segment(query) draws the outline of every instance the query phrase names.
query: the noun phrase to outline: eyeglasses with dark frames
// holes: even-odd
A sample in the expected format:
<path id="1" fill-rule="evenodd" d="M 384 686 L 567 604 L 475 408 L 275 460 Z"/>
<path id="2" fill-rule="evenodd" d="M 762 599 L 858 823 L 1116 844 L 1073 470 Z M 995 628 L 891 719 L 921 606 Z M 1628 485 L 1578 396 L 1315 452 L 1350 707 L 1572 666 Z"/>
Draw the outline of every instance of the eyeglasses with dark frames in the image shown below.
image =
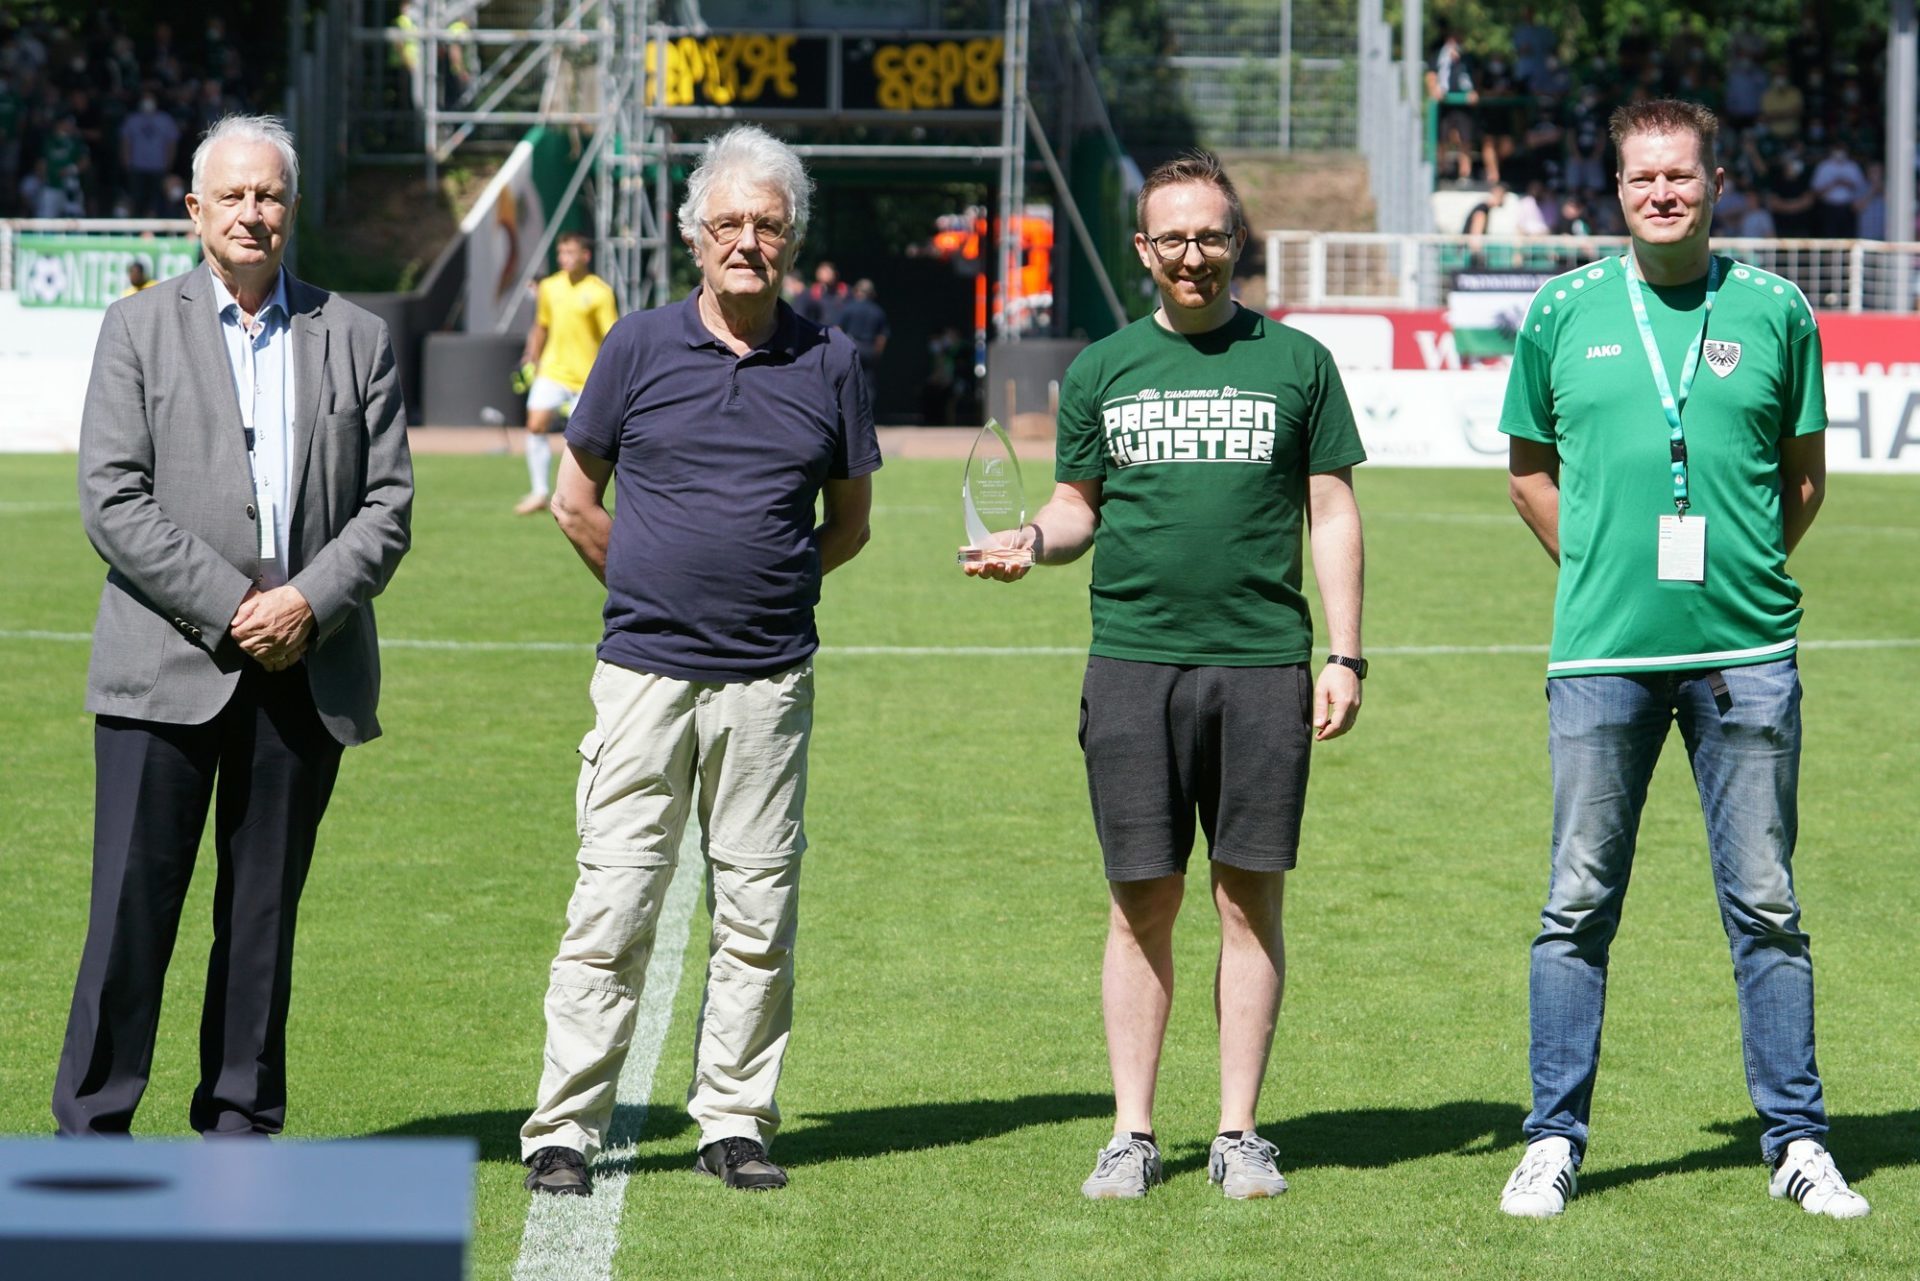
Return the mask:
<path id="1" fill-rule="evenodd" d="M 1210 260 L 1218 260 L 1228 256 L 1235 239 L 1235 233 L 1210 229 L 1195 236 L 1179 236 L 1170 233 L 1149 237 L 1149 242 L 1162 260 L 1172 262 L 1185 258 L 1188 244 L 1197 245 L 1203 257 Z"/>

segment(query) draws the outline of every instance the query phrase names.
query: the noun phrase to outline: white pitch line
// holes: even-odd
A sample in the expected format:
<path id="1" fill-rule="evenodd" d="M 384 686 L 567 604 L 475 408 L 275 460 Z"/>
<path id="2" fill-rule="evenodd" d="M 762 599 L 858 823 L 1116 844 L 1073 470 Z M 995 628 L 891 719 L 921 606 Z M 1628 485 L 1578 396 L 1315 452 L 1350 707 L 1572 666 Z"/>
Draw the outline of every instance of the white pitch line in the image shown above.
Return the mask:
<path id="1" fill-rule="evenodd" d="M 0 640 L 19 641 L 38 641 L 62 643 L 89 643 L 92 638 L 91 633 L 75 633 L 28 629 L 30 630 L 0 630 Z"/>
<path id="2" fill-rule="evenodd" d="M 825 645 L 820 652 L 827 657 L 1084 657 L 1086 646 L 889 646 Z M 382 638 L 382 649 L 460 652 L 545 653 L 591 653 L 597 647 L 595 642 L 448 640 L 414 638 Z M 1547 644 L 1488 644 L 1414 645 L 1367 646 L 1368 655 L 1420 657 L 1426 656 L 1533 655 L 1549 653 Z M 1802 639 L 1797 647 L 1806 650 L 1898 650 L 1920 648 L 1920 638 Z M 0 629 L 0 641 L 86 643 L 93 639 L 89 633 Z"/>
<path id="3" fill-rule="evenodd" d="M 1365 520 L 1392 520 L 1450 524 L 1512 525 L 1518 523 L 1518 517 L 1511 513 L 1422 512 L 1412 511 L 1382 511 L 1368 510 L 1365 514 Z"/>
<path id="4" fill-rule="evenodd" d="M 382 638 L 380 648 L 402 650 L 432 650 L 486 652 L 590 652 L 597 646 L 595 642 L 447 640 L 399 638 Z"/>
<path id="5" fill-rule="evenodd" d="M 654 946 L 637 1009 L 629 1053 L 616 1087 L 616 1106 L 604 1147 L 595 1162 L 594 1193 L 589 1197 L 531 1194 L 520 1250 L 511 1274 L 513 1281 L 611 1281 L 632 1157 L 645 1127 L 655 1074 L 671 1023 L 693 909 L 704 874 L 696 823 L 689 821 L 682 843 L 678 868 L 662 904 Z"/>
<path id="6" fill-rule="evenodd" d="M 1857 525 L 1853 524 L 1821 524 L 1820 529 L 1823 534 L 1847 533 L 1852 534 L 1920 536 L 1920 526 Z"/>

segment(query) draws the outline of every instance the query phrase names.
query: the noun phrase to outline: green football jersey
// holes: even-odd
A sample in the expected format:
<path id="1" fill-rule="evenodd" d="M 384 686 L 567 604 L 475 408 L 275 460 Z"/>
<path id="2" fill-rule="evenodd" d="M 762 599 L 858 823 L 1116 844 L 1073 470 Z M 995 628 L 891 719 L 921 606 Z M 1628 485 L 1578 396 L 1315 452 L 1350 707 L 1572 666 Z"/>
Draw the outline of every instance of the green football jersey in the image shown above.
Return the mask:
<path id="1" fill-rule="evenodd" d="M 1658 520 L 1675 514 L 1670 431 L 1628 294 L 1623 259 L 1610 258 L 1555 278 L 1537 293 L 1519 333 L 1501 423 L 1503 433 L 1551 445 L 1558 451 L 1560 564 L 1548 676 L 1717 668 L 1773 661 L 1793 654 L 1801 615 L 1799 587 L 1787 573 L 1781 502 L 1780 441 L 1824 430 L 1827 424 L 1818 325 L 1804 296 L 1792 282 L 1729 258 L 1717 259 L 1720 279 L 1709 316 L 1706 278 L 1678 287 L 1641 286 L 1651 326 L 1673 390 L 1678 393 L 1687 353 L 1706 321 L 1703 352 L 1682 415 L 1690 507 L 1686 519 L 1707 519 L 1704 582 L 1667 581 L 1658 574 Z"/>
<path id="2" fill-rule="evenodd" d="M 1061 387 L 1056 454 L 1056 479 L 1103 481 L 1091 592 L 1092 654 L 1121 660 L 1226 666 L 1280 665 L 1308 661 L 1312 650 L 1312 618 L 1301 588 L 1302 525 L 1309 476 L 1363 462 L 1365 457 L 1342 381 L 1328 351 L 1312 337 L 1243 307 L 1222 327 L 1200 336 L 1175 334 L 1149 316 L 1088 347 L 1071 365 Z"/>

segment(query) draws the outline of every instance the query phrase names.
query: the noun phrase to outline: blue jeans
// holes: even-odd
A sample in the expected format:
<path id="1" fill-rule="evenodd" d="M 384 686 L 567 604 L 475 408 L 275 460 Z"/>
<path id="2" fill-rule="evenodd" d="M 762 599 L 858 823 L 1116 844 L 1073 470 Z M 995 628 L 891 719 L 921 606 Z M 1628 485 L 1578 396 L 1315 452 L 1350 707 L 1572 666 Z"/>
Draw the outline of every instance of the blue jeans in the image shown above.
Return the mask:
<path id="1" fill-rule="evenodd" d="M 1678 719 L 1701 799 L 1716 895 L 1731 949 L 1749 1094 L 1766 1127 L 1761 1152 L 1770 1164 L 1796 1138 L 1822 1139 L 1828 1129 L 1814 1046 L 1812 965 L 1790 874 L 1796 838 L 1801 692 L 1796 663 L 1791 660 L 1708 672 L 1662 672 L 1549 679 L 1548 688 L 1554 811 L 1551 881 L 1530 966 L 1532 1111 L 1523 1127 L 1528 1141 L 1562 1135 L 1583 1155 L 1601 1039 L 1608 952 L 1618 927 L 1650 777 L 1673 720 Z"/>

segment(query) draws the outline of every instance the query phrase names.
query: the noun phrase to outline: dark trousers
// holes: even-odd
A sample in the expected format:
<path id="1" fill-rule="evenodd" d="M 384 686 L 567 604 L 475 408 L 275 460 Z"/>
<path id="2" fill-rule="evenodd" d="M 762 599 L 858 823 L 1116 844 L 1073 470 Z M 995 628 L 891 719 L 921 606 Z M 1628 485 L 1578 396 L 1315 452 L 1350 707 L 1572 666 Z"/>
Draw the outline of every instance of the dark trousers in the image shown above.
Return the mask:
<path id="1" fill-rule="evenodd" d="M 278 1133 L 285 1117 L 285 1034 L 297 907 L 342 750 L 315 714 L 304 663 L 274 675 L 249 663 L 232 700 L 214 720 L 200 725 L 174 725 L 102 716 L 96 721 L 96 808 L 90 919 L 52 1099 L 53 1114 L 62 1135 L 127 1133 L 148 1080 L 166 972 L 210 804 L 213 808 L 217 876 L 200 1036 L 200 1079 L 191 1101 L 190 1122 L 202 1134 Z"/>

